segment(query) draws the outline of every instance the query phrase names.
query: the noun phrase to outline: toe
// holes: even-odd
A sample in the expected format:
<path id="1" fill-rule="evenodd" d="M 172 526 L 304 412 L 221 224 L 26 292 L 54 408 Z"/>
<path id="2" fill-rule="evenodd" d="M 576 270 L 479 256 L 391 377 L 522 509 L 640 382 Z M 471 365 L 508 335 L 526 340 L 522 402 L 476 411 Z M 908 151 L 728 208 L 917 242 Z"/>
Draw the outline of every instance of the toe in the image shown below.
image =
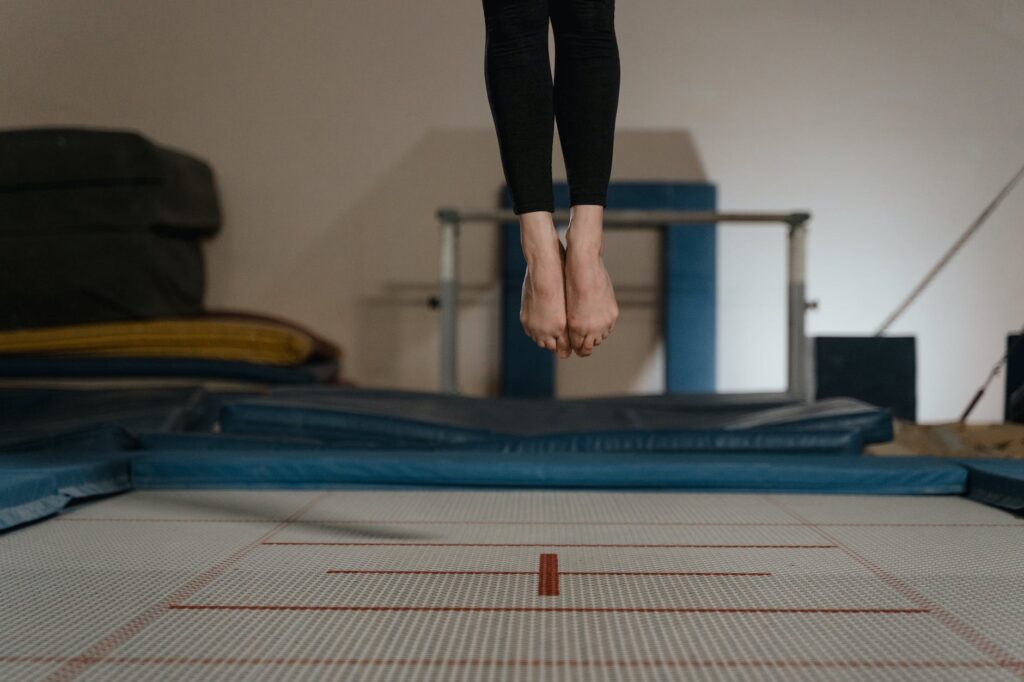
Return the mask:
<path id="1" fill-rule="evenodd" d="M 587 357 L 592 354 L 594 345 L 592 337 L 586 337 L 584 341 L 579 348 L 576 349 L 577 354 L 581 357 Z"/>
<path id="2" fill-rule="evenodd" d="M 567 333 L 562 333 L 557 339 L 556 345 L 558 357 L 562 359 L 568 358 L 571 354 L 572 350 Z"/>

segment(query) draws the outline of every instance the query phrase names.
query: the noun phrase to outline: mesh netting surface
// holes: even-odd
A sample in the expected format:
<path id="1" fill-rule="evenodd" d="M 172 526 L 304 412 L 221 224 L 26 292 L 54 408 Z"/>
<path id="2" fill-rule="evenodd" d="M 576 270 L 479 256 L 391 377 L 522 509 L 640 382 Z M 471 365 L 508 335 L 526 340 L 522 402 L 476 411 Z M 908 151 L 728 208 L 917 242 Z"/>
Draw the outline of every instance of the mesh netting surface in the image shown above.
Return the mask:
<path id="1" fill-rule="evenodd" d="M 0 678 L 16 680 L 319 679 L 374 680 L 880 680 L 1011 680 L 1024 678 L 1024 573 L 1021 569 L 1024 521 L 960 498 L 509 491 L 391 491 L 215 491 L 137 492 L 99 502 L 0 538 Z"/>

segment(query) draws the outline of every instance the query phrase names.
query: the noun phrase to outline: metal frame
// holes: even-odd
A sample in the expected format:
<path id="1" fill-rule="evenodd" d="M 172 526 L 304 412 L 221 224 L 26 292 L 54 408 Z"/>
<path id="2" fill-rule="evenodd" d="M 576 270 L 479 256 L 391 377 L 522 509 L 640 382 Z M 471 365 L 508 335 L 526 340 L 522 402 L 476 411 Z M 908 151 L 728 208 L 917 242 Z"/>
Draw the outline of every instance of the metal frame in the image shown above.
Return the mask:
<path id="1" fill-rule="evenodd" d="M 781 213 L 757 213 L 636 210 L 609 210 L 604 213 L 605 228 L 663 228 L 671 226 L 693 226 L 717 223 L 740 223 L 756 226 L 767 224 L 780 224 L 788 226 L 787 276 L 788 286 L 787 309 L 787 394 L 806 400 L 809 393 L 807 379 L 809 367 L 805 316 L 809 305 L 806 299 L 806 250 L 807 226 L 811 216 L 805 212 Z M 462 210 L 454 208 L 441 208 L 436 213 L 441 230 L 440 279 L 440 317 L 441 325 L 440 376 L 441 391 L 448 393 L 457 393 L 457 309 L 459 285 L 458 272 L 458 243 L 461 225 L 465 223 L 494 223 L 517 222 L 519 217 L 511 210 Z M 554 224 L 568 224 L 571 213 L 562 209 L 553 213 Z"/>

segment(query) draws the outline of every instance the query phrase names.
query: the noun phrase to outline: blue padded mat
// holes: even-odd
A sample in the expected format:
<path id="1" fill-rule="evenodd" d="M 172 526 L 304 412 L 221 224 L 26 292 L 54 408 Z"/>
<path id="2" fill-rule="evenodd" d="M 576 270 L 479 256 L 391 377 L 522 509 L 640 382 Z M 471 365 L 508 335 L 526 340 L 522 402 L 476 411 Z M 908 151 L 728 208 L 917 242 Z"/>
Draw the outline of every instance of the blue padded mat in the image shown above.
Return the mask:
<path id="1" fill-rule="evenodd" d="M 967 495 L 971 498 L 989 505 L 1000 507 L 1018 513 L 1024 511 L 1024 460 L 965 459 L 959 461 L 968 471 Z"/>
<path id="2" fill-rule="evenodd" d="M 228 429 L 253 433 L 290 435 L 325 439 L 363 428 L 363 419 L 371 431 L 378 432 L 385 419 L 412 420 L 438 428 L 461 429 L 482 434 L 522 436 L 603 431 L 646 431 L 783 429 L 793 431 L 853 431 L 867 444 L 892 439 L 891 415 L 886 411 L 852 399 L 833 399 L 809 405 L 797 404 L 766 407 L 761 403 L 746 405 L 731 403 L 705 405 L 672 399 L 637 401 L 631 399 L 573 400 L 497 398 L 477 398 L 420 393 L 377 392 L 340 389 L 303 392 L 294 389 L 286 395 L 277 394 L 230 404 L 228 418 L 234 422 Z M 315 421 L 315 432 L 307 426 Z M 303 412 L 310 414 L 308 420 L 301 417 Z"/>
<path id="3" fill-rule="evenodd" d="M 129 432 L 117 425 L 101 425 L 91 428 L 60 430 L 54 432 L 34 431 L 27 435 L 19 433 L 0 435 L 0 453 L 9 452 L 63 452 L 128 450 L 135 448 L 135 440 Z"/>
<path id="4" fill-rule="evenodd" d="M 964 489 L 967 471 L 959 465 L 931 458 L 899 458 L 735 455 L 725 459 L 717 455 L 694 455 L 683 458 L 667 453 L 587 453 L 501 454 L 465 451 L 303 451 L 160 452 L 142 455 L 132 462 L 133 480 L 137 488 L 312 488 L 358 486 L 468 486 L 546 488 L 597 488 L 804 492 L 863 494 L 960 494 Z"/>
<path id="5" fill-rule="evenodd" d="M 220 427 L 223 433 L 311 439 L 332 444 L 356 447 L 363 444 L 384 447 L 416 447 L 434 444 L 462 443 L 480 440 L 495 435 L 486 431 L 442 425 L 395 416 L 366 414 L 265 401 L 256 399 L 232 402 L 224 406 L 220 416 Z"/>
<path id="6" fill-rule="evenodd" d="M 0 455 L 0 476 L 31 474 L 53 477 L 58 493 L 73 499 L 123 492 L 132 488 L 128 455 L 95 456 L 91 455 L 54 455 L 38 453 L 20 455 Z"/>
<path id="7" fill-rule="evenodd" d="M 784 393 L 769 392 L 763 393 L 725 394 L 719 393 L 661 394 L 631 394 L 607 395 L 562 399 L 558 402 L 591 405 L 608 403 L 618 405 L 662 408 L 667 409 L 688 408 L 711 412 L 747 412 L 757 409 L 767 409 L 801 404 L 800 400 Z M 360 388 L 344 386 L 276 386 L 269 389 L 270 396 L 292 400 L 368 399 L 419 400 L 427 398 L 438 398 L 445 404 L 474 404 L 482 400 L 478 397 L 396 389 Z M 516 402 L 518 399 L 501 399 Z"/>
<path id="8" fill-rule="evenodd" d="M 288 437 L 249 436 L 219 433 L 190 433 L 144 432 L 136 435 L 136 442 L 139 450 L 151 451 L 156 450 L 187 450 L 194 449 L 206 451 L 219 450 L 288 450 L 324 449 L 324 445 L 317 440 Z"/>
<path id="9" fill-rule="evenodd" d="M 214 423 L 219 407 L 219 398 L 198 387 L 151 389 L 0 389 L 0 451 L 54 451 L 127 449 L 133 447 L 132 431 L 140 430 L 174 431 L 209 428 Z"/>
<path id="10" fill-rule="evenodd" d="M 48 429 L 54 427 L 76 427 L 115 422 L 131 427 L 168 429 L 181 427 L 200 419 L 212 420 L 216 406 L 209 404 L 210 395 L 201 388 L 193 387 L 175 388 L 129 389 L 0 389 L 0 431 Z"/>
<path id="11" fill-rule="evenodd" d="M 0 477 L 0 530 L 4 530 L 46 517 L 62 509 L 68 503 L 68 498 L 58 493 L 56 481 L 53 476 L 42 474 L 29 474 L 5 472 Z"/>
<path id="12" fill-rule="evenodd" d="M 654 452 L 739 454 L 801 453 L 858 455 L 864 450 L 860 434 L 855 431 L 792 431 L 776 430 L 660 431 L 646 432 L 617 431 L 580 434 L 556 434 L 540 436 L 501 438 L 454 446 L 459 449 L 482 450 L 512 453 L 605 452 Z"/>
<path id="13" fill-rule="evenodd" d="M 848 430 L 858 432 L 865 443 L 877 443 L 890 441 L 894 438 L 892 415 L 887 409 L 875 407 L 854 399 L 836 398 L 805 404 L 768 409 L 739 416 L 723 427 L 729 429 L 785 429 L 809 431 L 822 430 Z"/>

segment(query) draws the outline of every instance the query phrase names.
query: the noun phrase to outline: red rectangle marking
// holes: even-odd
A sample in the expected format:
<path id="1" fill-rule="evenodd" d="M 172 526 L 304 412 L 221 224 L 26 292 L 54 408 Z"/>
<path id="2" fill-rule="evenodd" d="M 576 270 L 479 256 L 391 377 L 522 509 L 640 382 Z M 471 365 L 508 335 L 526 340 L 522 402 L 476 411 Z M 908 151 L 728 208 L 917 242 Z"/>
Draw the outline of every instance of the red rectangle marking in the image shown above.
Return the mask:
<path id="1" fill-rule="evenodd" d="M 557 554 L 546 554 L 540 554 L 539 560 L 538 581 L 538 596 L 559 596 L 559 585 L 558 562 Z"/>

